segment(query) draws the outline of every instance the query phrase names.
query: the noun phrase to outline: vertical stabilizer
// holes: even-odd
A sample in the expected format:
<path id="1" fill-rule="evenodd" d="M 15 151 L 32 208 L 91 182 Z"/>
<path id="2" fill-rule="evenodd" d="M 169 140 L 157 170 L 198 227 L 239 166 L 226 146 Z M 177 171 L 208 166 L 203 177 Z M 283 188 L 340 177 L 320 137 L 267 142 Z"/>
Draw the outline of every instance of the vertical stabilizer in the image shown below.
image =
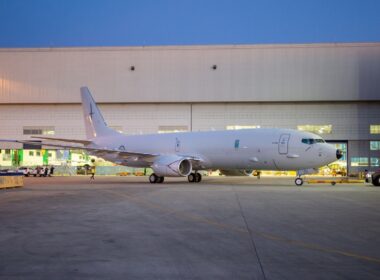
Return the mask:
<path id="1" fill-rule="evenodd" d="M 80 87 L 82 103 L 85 125 L 87 139 L 92 139 L 96 137 L 107 136 L 117 133 L 114 130 L 108 127 L 89 90 L 87 87 Z"/>

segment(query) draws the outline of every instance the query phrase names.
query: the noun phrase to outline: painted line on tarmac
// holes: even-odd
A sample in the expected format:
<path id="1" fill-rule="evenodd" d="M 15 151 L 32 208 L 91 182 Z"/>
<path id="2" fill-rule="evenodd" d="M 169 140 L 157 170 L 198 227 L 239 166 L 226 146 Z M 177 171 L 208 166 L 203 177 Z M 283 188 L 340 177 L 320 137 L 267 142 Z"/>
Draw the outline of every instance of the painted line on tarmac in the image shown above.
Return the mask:
<path id="1" fill-rule="evenodd" d="M 116 192 L 116 191 L 102 189 L 103 192 L 106 192 L 117 196 L 121 196 L 140 205 L 145 206 L 152 209 L 156 209 L 167 214 L 175 215 L 180 218 L 190 220 L 201 223 L 211 225 L 218 228 L 229 230 L 242 234 L 249 234 L 249 230 L 235 226 L 222 223 L 205 218 L 192 214 L 181 212 L 159 204 L 150 202 L 138 197 Z M 336 249 L 324 247 L 319 245 L 296 240 L 294 240 L 271 234 L 259 231 L 249 228 L 251 232 L 268 240 L 276 241 L 304 248 L 327 253 L 332 253 L 367 261 L 371 262 L 380 263 L 380 259 L 378 258 L 362 255 L 351 252 L 344 251 Z"/>

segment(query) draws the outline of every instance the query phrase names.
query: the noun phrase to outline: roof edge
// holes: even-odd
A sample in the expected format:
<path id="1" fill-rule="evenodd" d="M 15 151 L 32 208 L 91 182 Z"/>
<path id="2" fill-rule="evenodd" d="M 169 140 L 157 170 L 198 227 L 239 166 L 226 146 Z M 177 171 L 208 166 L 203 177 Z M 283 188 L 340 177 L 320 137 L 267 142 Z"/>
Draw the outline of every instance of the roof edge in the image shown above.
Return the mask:
<path id="1" fill-rule="evenodd" d="M 0 52 L 47 52 L 78 51 L 131 51 L 154 50 L 191 50 L 224 49 L 265 49 L 288 48 L 323 48 L 346 47 L 380 47 L 380 42 L 353 42 L 351 43 L 314 43 L 292 44 L 237 44 L 215 45 L 172 45 L 150 46 L 94 46 L 72 47 L 42 47 L 20 48 L 0 48 Z"/>

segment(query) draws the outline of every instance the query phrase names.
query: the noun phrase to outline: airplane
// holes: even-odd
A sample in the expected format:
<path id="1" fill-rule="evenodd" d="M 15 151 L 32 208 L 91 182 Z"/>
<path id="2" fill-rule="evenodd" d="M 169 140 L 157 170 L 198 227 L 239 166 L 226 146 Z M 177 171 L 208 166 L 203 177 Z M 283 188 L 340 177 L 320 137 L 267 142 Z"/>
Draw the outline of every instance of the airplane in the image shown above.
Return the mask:
<path id="1" fill-rule="evenodd" d="M 296 185 L 300 187 L 303 183 L 302 175 L 313 173 L 320 167 L 340 159 L 343 155 L 342 151 L 325 142 L 320 136 L 312 133 L 290 129 L 274 128 L 262 128 L 238 130 L 191 132 L 139 135 L 125 135 L 108 127 L 88 88 L 80 87 L 86 134 L 86 139 L 82 140 L 50 137 L 31 137 L 38 139 L 50 141 L 49 143 L 43 142 L 36 143 L 31 140 L 0 140 L 7 142 L 14 142 L 32 145 L 45 145 L 51 147 L 67 149 L 82 149 L 91 154 L 120 165 L 143 168 L 150 168 L 154 171 L 149 177 L 149 183 L 164 183 L 164 177 L 187 177 L 189 182 L 201 182 L 202 177 L 199 171 L 204 170 L 222 170 L 226 173 L 248 173 L 252 170 L 297 170 Z M 52 143 L 51 141 L 59 141 L 59 144 Z"/>

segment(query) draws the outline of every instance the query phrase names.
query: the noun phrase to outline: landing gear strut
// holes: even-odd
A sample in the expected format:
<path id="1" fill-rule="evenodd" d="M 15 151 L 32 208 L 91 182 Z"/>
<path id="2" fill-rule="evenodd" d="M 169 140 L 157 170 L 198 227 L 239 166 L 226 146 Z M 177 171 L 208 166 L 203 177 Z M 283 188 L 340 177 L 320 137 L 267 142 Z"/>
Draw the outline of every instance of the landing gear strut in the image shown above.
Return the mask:
<path id="1" fill-rule="evenodd" d="M 295 184 L 298 186 L 302 186 L 304 182 L 302 178 L 301 177 L 304 173 L 303 174 L 302 170 L 298 170 L 297 173 L 297 178 L 295 180 Z"/>
<path id="2" fill-rule="evenodd" d="M 162 176 L 158 176 L 154 173 L 152 173 L 149 177 L 150 184 L 151 183 L 163 183 L 164 181 L 164 177 Z"/>
<path id="3" fill-rule="evenodd" d="M 188 181 L 191 183 L 195 182 L 197 183 L 201 182 L 202 178 L 201 174 L 200 174 L 196 172 L 194 173 L 190 173 L 188 176 Z"/>

